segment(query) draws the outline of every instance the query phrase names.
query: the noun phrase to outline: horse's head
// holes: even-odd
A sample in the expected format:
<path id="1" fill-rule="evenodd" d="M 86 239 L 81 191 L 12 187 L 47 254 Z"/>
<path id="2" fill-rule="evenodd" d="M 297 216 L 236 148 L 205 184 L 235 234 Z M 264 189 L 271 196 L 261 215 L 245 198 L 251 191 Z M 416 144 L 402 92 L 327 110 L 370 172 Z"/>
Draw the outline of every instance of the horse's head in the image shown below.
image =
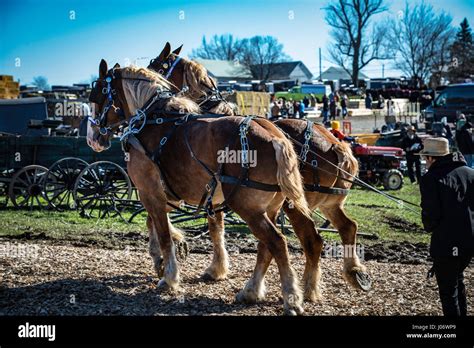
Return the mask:
<path id="1" fill-rule="evenodd" d="M 183 86 L 183 69 L 180 63 L 183 63 L 182 58 L 178 55 L 181 51 L 183 45 L 179 46 L 178 48 L 171 52 L 171 46 L 168 41 L 165 46 L 159 55 L 155 58 L 150 61 L 148 68 L 158 73 L 163 76 L 179 89 Z"/>
<path id="2" fill-rule="evenodd" d="M 119 93 L 119 82 L 115 77 L 116 71 L 120 69 L 120 65 L 116 64 L 112 69 L 108 70 L 107 62 L 102 59 L 99 68 L 99 78 L 93 82 L 91 92 L 88 100 L 94 104 L 94 118 L 89 119 L 87 130 L 87 143 L 94 151 L 99 152 L 106 150 L 110 147 L 110 139 L 114 132 L 122 125 L 126 123 L 126 119 L 124 105 L 124 100 L 121 93 Z"/>
<path id="3" fill-rule="evenodd" d="M 91 119 L 88 125 L 87 140 L 90 147 L 98 152 L 105 150 L 110 147 L 110 137 L 122 126 L 131 122 L 132 116 L 137 116 L 132 121 L 137 122 L 137 117 L 146 113 L 150 106 L 159 100 L 162 100 L 161 111 L 178 111 L 183 113 L 200 113 L 199 106 L 188 98 L 173 96 L 171 92 L 171 84 L 162 76 L 152 70 L 130 66 L 121 68 L 117 63 L 112 69 L 108 70 L 106 61 L 102 60 L 99 69 L 99 78 L 94 83 L 89 100 L 94 103 L 97 111 L 95 118 Z"/>

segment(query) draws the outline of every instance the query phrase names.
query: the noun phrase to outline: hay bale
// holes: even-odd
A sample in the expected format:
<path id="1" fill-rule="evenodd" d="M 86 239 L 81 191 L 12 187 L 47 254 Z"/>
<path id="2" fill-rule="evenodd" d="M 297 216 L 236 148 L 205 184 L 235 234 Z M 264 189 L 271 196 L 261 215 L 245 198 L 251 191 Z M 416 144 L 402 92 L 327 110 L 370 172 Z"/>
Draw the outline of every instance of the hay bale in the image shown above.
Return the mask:
<path id="1" fill-rule="evenodd" d="M 237 91 L 226 98 L 230 102 L 234 103 L 238 106 L 238 110 L 240 115 L 254 115 L 266 117 L 269 111 L 270 97 L 269 93 L 259 92 Z"/>
<path id="2" fill-rule="evenodd" d="M 13 81 L 13 76 L 9 75 L 0 75 L 0 81 L 8 82 Z"/>

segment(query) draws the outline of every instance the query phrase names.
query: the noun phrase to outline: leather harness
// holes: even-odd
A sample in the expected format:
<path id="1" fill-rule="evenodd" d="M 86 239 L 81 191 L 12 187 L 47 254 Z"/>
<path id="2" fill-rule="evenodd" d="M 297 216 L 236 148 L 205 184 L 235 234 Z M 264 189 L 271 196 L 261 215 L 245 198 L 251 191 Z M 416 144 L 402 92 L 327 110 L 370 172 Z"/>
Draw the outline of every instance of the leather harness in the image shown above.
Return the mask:
<path id="1" fill-rule="evenodd" d="M 93 127 L 98 127 L 101 134 L 113 133 L 113 128 L 128 123 L 128 128 L 121 137 L 122 147 L 125 152 L 129 152 L 129 145 L 151 159 L 156 165 L 159 171 L 165 191 L 177 201 L 181 201 L 180 197 L 173 189 L 164 170 L 161 159 L 165 145 L 173 136 L 178 127 L 192 121 L 211 118 L 219 118 L 225 116 L 217 114 L 186 114 L 174 111 L 164 111 L 164 106 L 173 95 L 171 92 L 159 92 L 147 101 L 143 107 L 137 111 L 136 115 L 126 122 L 122 112 L 119 116 L 121 122 L 107 127 L 107 113 L 114 102 L 115 90 L 111 88 L 111 83 L 114 78 L 124 78 L 122 77 L 115 77 L 113 70 L 111 75 L 105 79 L 107 86 L 102 89 L 102 93 L 107 95 L 107 103 L 98 120 L 90 118 Z M 258 182 L 249 179 L 249 144 L 247 136 L 251 121 L 259 116 L 244 116 L 239 124 L 239 134 L 241 146 L 241 171 L 238 177 L 223 174 L 223 163 L 219 164 L 217 171 L 213 172 L 206 164 L 197 157 L 189 142 L 186 127 L 184 131 L 184 139 L 191 156 L 206 172 L 211 178 L 206 187 L 195 213 L 195 216 L 204 208 L 209 217 L 214 217 L 216 211 L 224 210 L 228 201 L 235 193 L 238 187 L 242 187 L 271 192 L 280 192 L 281 188 L 277 185 Z M 137 136 L 145 126 L 155 126 L 167 123 L 172 123 L 171 127 L 160 140 L 158 147 L 152 152 L 147 151 Z M 223 184 L 233 185 L 233 187 L 226 199 L 215 208 L 212 201 L 219 182 Z M 347 194 L 349 190 L 337 188 L 324 187 L 316 183 L 304 186 L 306 191 L 336 194 Z M 305 163 L 310 141 L 312 134 L 312 122 L 309 120 L 305 133 L 305 143 L 302 147 L 299 157 L 303 164 Z"/>
<path id="2" fill-rule="evenodd" d="M 276 127 L 286 135 L 286 137 L 295 143 L 295 145 L 301 145 L 301 150 L 299 155 L 300 165 L 300 169 L 306 166 L 309 167 L 313 174 L 313 184 L 304 184 L 304 190 L 308 192 L 316 192 L 328 194 L 343 195 L 349 194 L 350 189 L 322 186 L 319 183 L 319 171 L 317 159 L 312 160 L 310 165 L 307 161 L 307 157 L 310 147 L 310 143 L 313 133 L 313 122 L 307 119 L 307 126 L 304 135 L 305 144 L 302 144 L 297 141 L 275 124 Z M 210 79 L 213 85 L 213 86 L 206 94 L 205 98 L 197 101 L 201 109 L 208 112 L 218 105 L 222 102 L 228 103 L 222 96 L 212 78 Z M 179 56 L 175 56 L 174 62 L 170 59 L 174 56 L 170 55 L 167 62 L 164 63 L 158 72 L 163 75 L 166 79 L 170 78 L 175 67 L 181 59 Z M 236 184 L 236 181 L 228 178 L 223 179 L 229 181 L 226 183 Z M 150 67 L 152 64 L 151 63 L 156 60 L 150 61 Z"/>

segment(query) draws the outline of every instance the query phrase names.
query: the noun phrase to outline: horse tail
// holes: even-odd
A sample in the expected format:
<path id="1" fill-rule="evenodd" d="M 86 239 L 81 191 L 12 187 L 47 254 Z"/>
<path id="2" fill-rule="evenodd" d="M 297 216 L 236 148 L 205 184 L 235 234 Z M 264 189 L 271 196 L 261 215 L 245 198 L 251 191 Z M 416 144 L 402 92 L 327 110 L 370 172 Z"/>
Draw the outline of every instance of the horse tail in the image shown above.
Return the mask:
<path id="1" fill-rule="evenodd" d="M 359 169 L 359 165 L 357 160 L 353 155 L 351 147 L 348 143 L 344 142 L 338 142 L 332 146 L 338 157 L 338 166 L 345 171 L 340 173 L 341 177 L 348 180 L 353 180 L 353 176 L 357 176 Z M 340 179 L 337 181 L 345 186 L 343 187 L 349 188 L 353 185 L 345 180 Z M 345 172 L 349 173 L 350 175 L 346 174 Z"/>
<path id="2" fill-rule="evenodd" d="M 277 165 L 277 181 L 283 194 L 289 199 L 291 204 L 298 210 L 311 219 L 312 213 L 308 206 L 305 196 L 303 182 L 299 170 L 299 165 L 297 156 L 291 143 L 286 137 L 273 137 L 272 143 L 275 150 Z"/>

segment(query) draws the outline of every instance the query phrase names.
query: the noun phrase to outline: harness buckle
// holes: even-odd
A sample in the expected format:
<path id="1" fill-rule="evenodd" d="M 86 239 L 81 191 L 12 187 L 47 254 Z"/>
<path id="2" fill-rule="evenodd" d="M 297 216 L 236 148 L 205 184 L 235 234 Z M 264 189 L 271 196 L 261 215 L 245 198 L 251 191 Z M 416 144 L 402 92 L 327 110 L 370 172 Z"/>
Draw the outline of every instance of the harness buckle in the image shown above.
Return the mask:
<path id="1" fill-rule="evenodd" d="M 168 138 L 167 137 L 163 137 L 160 141 L 160 145 L 162 146 L 167 142 Z"/>
<path id="2" fill-rule="evenodd" d="M 163 123 L 163 118 L 158 118 L 155 120 L 155 124 L 157 124 L 158 125 Z"/>
<path id="3" fill-rule="evenodd" d="M 189 114 L 186 114 L 183 118 L 179 119 L 175 122 L 175 125 L 181 125 L 187 122 L 189 117 Z"/>
<path id="4" fill-rule="evenodd" d="M 100 127 L 99 129 L 99 133 L 102 135 L 107 135 L 108 131 L 108 128 L 104 127 Z"/>

